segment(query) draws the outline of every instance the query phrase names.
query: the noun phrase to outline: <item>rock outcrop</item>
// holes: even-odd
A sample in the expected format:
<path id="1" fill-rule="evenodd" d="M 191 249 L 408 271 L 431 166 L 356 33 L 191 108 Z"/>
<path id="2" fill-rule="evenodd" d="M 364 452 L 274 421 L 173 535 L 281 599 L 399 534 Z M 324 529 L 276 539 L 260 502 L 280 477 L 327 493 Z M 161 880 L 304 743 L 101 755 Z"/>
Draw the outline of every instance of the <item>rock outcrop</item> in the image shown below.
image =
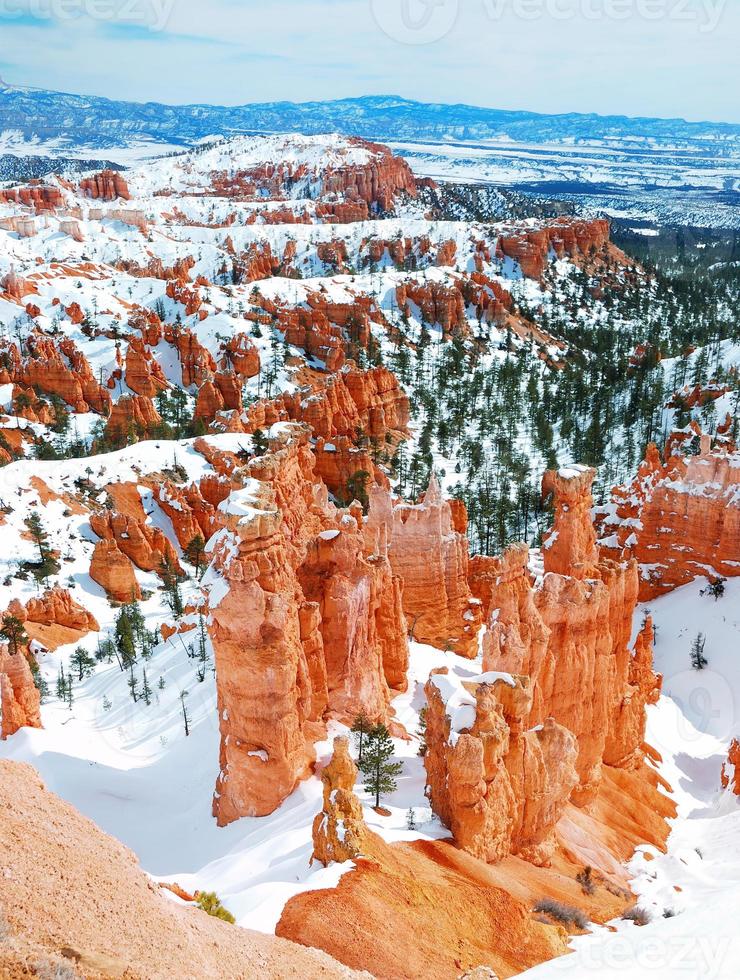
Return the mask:
<path id="1" fill-rule="evenodd" d="M 632 653 L 628 648 L 638 589 L 637 564 L 633 561 L 618 563 L 600 556 L 595 544 L 590 512 L 593 470 L 574 468 L 545 475 L 542 489 L 555 493 L 556 524 L 543 546 L 544 576 L 535 584 L 528 570 L 528 548 L 513 545 L 501 559 L 495 560 L 488 576 L 482 576 L 479 563 L 477 581 L 483 582 L 489 628 L 483 639 L 483 666 L 486 671 L 501 670 L 528 676 L 532 684 L 532 706 L 527 721 L 529 726 L 541 725 L 550 717 L 576 735 L 578 746 L 577 770 L 579 781 L 572 798 L 581 805 L 592 799 L 599 785 L 602 763 L 630 768 L 641 760 L 646 705 L 659 684 L 651 669 L 651 637 L 646 629 Z"/>
<path id="2" fill-rule="evenodd" d="M 162 423 L 162 419 L 150 398 L 143 395 L 124 395 L 112 407 L 105 429 L 106 438 L 115 446 L 123 446 L 151 436 Z"/>
<path id="3" fill-rule="evenodd" d="M 103 540 L 116 542 L 118 549 L 140 569 L 149 572 L 160 572 L 165 562 L 178 574 L 182 573 L 176 551 L 164 532 L 160 528 L 142 522 L 131 516 L 109 511 L 90 514 L 90 525 L 94 533 Z"/>
<path id="4" fill-rule="evenodd" d="M 271 443 L 270 452 L 230 475 L 237 488 L 218 506 L 225 526 L 210 542 L 213 561 L 204 581 L 210 592 L 211 629 L 216 661 L 221 732 L 221 765 L 213 811 L 222 825 L 244 815 L 263 815 L 273 811 L 309 771 L 314 757 L 313 741 L 322 733 L 324 718 L 337 717 L 349 722 L 361 712 L 373 720 L 386 719 L 391 683 L 404 684 L 407 664 L 406 627 L 400 600 L 400 581 L 393 575 L 380 538 L 368 549 L 361 529 L 362 511 L 339 511 L 329 503 L 326 489 L 316 478 L 306 427 L 290 425 Z"/>
<path id="5" fill-rule="evenodd" d="M 488 627 L 482 639 L 484 676 L 465 683 L 444 674 L 434 674 L 428 683 L 427 750 L 426 761 L 432 806 L 462 846 L 488 861 L 498 861 L 508 853 L 518 853 L 535 863 L 547 863 L 552 850 L 551 833 L 567 801 L 583 806 L 596 799 L 605 765 L 625 770 L 637 769 L 642 763 L 646 704 L 657 701 L 661 681 L 652 671 L 652 623 L 648 619 L 631 652 L 628 647 L 639 586 L 635 561 L 618 563 L 600 556 L 591 521 L 591 487 L 595 472 L 582 466 L 545 474 L 542 492 L 555 494 L 555 526 L 543 545 L 544 574 L 536 581 L 528 568 L 529 551 L 526 545 L 511 546 L 501 559 L 477 559 L 470 580 L 485 610 Z"/>
<path id="6" fill-rule="evenodd" d="M 370 504 L 365 533 L 369 543 L 380 532 L 388 541 L 388 556 L 393 572 L 403 581 L 403 606 L 412 636 L 415 640 L 471 658 L 478 653 L 478 635 L 482 621 L 480 601 L 471 594 L 468 583 L 468 546 L 464 508 L 444 498 L 433 474 L 422 503 L 414 505 L 401 502 L 394 504 L 388 492 L 376 486 L 370 490 Z"/>
<path id="7" fill-rule="evenodd" d="M 436 814 L 451 829 L 458 845 L 486 862 L 496 862 L 513 853 L 539 864 L 547 864 L 555 845 L 552 833 L 578 780 L 575 768 L 577 749 L 575 736 L 551 719 L 531 731 L 526 725 L 532 709 L 531 679 L 503 673 L 490 673 L 464 682 L 445 670 L 433 672 L 426 686 L 427 699 L 425 764 L 430 798 Z"/>
<path id="8" fill-rule="evenodd" d="M 22 727 L 41 728 L 40 707 L 40 695 L 35 683 L 29 663 L 21 649 L 14 654 L 9 651 L 6 645 L 1 645 L 0 650 L 0 710 L 2 717 L 0 723 L 0 738 L 5 739 L 13 735 Z"/>
<path id="9" fill-rule="evenodd" d="M 130 194 L 127 183 L 120 172 L 108 169 L 80 181 L 80 189 L 82 194 L 88 197 L 105 201 L 114 201 L 118 199 L 129 200 Z"/>
<path id="10" fill-rule="evenodd" d="M 141 591 L 136 578 L 131 560 L 119 549 L 115 539 L 98 540 L 93 553 L 90 570 L 90 577 L 103 588 L 111 600 L 124 604 L 129 602 L 133 599 L 141 599 Z"/>
<path id="11" fill-rule="evenodd" d="M 319 977 L 323 980 L 370 980 L 367 973 L 356 974 L 320 951 L 231 925 L 192 907 L 167 899 L 140 867 L 133 853 L 93 824 L 68 803 L 47 790 L 36 771 L 29 765 L 0 760 L 0 850 L 2 861 L 3 940 L 0 944 L 0 976 L 9 980 L 30 976 L 107 978 L 140 977 Z"/>
<path id="12" fill-rule="evenodd" d="M 732 793 L 736 796 L 740 797 L 740 741 L 734 738 L 729 749 L 727 761 L 722 764 L 721 773 L 721 785 L 723 789 L 731 788 Z"/>
<path id="13" fill-rule="evenodd" d="M 60 587 L 55 587 L 46 591 L 41 597 L 30 599 L 25 607 L 17 603 L 12 603 L 8 610 L 23 622 L 38 624 L 44 626 L 61 626 L 75 631 L 83 635 L 89 632 L 98 632 L 100 627 L 95 617 L 74 600 L 69 591 Z"/>
<path id="14" fill-rule="evenodd" d="M 313 821 L 313 850 L 312 861 L 317 860 L 326 866 L 333 862 L 341 863 L 355 859 L 360 852 L 367 828 L 364 821 L 362 807 L 353 790 L 357 775 L 357 769 L 349 753 L 349 742 L 347 738 L 334 738 L 332 760 L 321 772 L 323 787 L 323 808 Z"/>
<path id="15" fill-rule="evenodd" d="M 497 255 L 512 258 L 519 264 L 524 275 L 529 278 L 541 279 L 546 267 L 550 248 L 560 258 L 567 256 L 575 261 L 579 261 L 596 253 L 609 243 L 609 222 L 603 219 L 585 220 L 575 220 L 563 217 L 557 219 L 544 227 L 515 229 L 500 236 L 497 243 Z"/>
<path id="16" fill-rule="evenodd" d="M 611 502 L 598 513 L 600 544 L 605 552 L 621 559 L 634 558 L 640 563 L 640 599 L 646 601 L 688 583 L 698 576 L 713 575 L 727 577 L 740 575 L 740 454 L 729 446 L 719 445 L 711 449 L 709 436 L 704 436 L 698 455 L 684 455 L 676 439 L 666 450 L 666 461 L 662 462 L 656 446 L 651 445 L 632 485 L 613 489 Z"/>

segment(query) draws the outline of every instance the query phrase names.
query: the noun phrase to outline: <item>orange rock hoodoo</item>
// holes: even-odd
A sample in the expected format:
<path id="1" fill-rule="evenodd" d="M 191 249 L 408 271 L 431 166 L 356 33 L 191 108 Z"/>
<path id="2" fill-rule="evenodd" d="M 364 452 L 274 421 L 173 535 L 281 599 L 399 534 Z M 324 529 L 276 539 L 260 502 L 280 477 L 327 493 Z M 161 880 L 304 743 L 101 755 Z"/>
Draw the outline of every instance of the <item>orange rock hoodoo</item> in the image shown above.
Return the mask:
<path id="1" fill-rule="evenodd" d="M 24 623 L 33 623 L 47 626 L 56 625 L 77 631 L 82 634 L 99 631 L 99 625 L 95 617 L 75 601 L 68 590 L 58 587 L 46 591 L 41 597 L 30 599 L 25 607 L 16 602 L 10 604 L 9 611 Z"/>
<path id="2" fill-rule="evenodd" d="M 219 507 L 226 526 L 211 542 L 214 560 L 206 580 L 211 583 L 212 636 L 216 659 L 221 736 L 221 768 L 213 809 L 221 825 L 244 815 L 263 815 L 273 811 L 308 772 L 314 755 L 313 740 L 321 733 L 323 720 L 330 715 L 350 720 L 363 711 L 370 719 L 386 718 L 391 684 L 405 685 L 407 654 L 406 626 L 400 603 L 400 583 L 390 569 L 381 538 L 370 552 L 359 526 L 362 514 L 339 511 L 329 503 L 326 488 L 317 482 L 306 428 L 291 425 L 271 445 L 271 451 L 231 478 L 242 484 Z"/>
<path id="3" fill-rule="evenodd" d="M 10 653 L 6 645 L 1 645 L 0 650 L 0 706 L 2 717 L 0 725 L 0 738 L 4 739 L 15 734 L 22 727 L 41 728 L 40 707 L 40 694 L 35 684 L 31 669 L 24 653 L 20 650 L 14 654 Z"/>
<path id="4" fill-rule="evenodd" d="M 380 532 L 387 537 L 390 565 L 403 582 L 403 606 L 414 640 L 444 649 L 450 649 L 463 656 L 473 658 L 478 653 L 478 635 L 482 622 L 480 601 L 472 596 L 468 584 L 468 543 L 466 535 L 466 514 L 443 497 L 436 479 L 433 475 L 422 503 L 415 505 L 399 503 L 394 506 L 389 494 L 380 488 L 372 488 L 366 534 L 369 540 Z"/>
<path id="5" fill-rule="evenodd" d="M 89 197 L 106 201 L 113 201 L 118 199 L 129 200 L 130 195 L 127 183 L 119 172 L 111 170 L 105 170 L 88 178 L 83 179 L 80 184 L 80 189 L 83 194 Z"/>
<path id="6" fill-rule="evenodd" d="M 554 848 L 553 830 L 578 779 L 575 768 L 577 747 L 574 735 L 551 719 L 531 730 L 527 723 L 532 707 L 531 679 L 493 672 L 471 681 L 455 683 L 446 670 L 433 673 L 426 685 L 427 703 L 425 764 L 430 797 L 435 812 L 452 831 L 458 845 L 486 862 L 499 861 L 513 852 L 537 864 L 546 864 Z"/>
<path id="7" fill-rule="evenodd" d="M 735 796 L 740 797 L 740 741 L 733 739 L 729 751 L 727 761 L 722 764 L 721 775 L 721 785 L 724 790 L 730 787 Z"/>
<path id="8" fill-rule="evenodd" d="M 485 605 L 489 627 L 483 638 L 483 677 L 466 694 L 440 698 L 431 691 L 430 712 L 436 720 L 427 733 L 432 806 L 474 853 L 501 856 L 508 848 L 536 862 L 548 860 L 549 834 L 569 793 L 571 802 L 584 806 L 595 798 L 602 777 L 602 764 L 631 770 L 641 763 L 646 704 L 656 701 L 661 683 L 652 670 L 652 625 L 648 620 L 632 652 L 628 648 L 638 588 L 636 562 L 617 563 L 599 556 L 590 519 L 592 470 L 580 467 L 546 474 L 542 489 L 555 494 L 556 526 L 543 546 L 544 577 L 534 584 L 527 567 L 529 554 L 526 545 L 512 546 L 500 559 L 477 559 L 471 581 Z M 512 770 L 506 752 L 521 731 L 530 733 L 537 729 L 539 753 L 526 756 L 535 799 L 530 812 L 537 832 L 518 831 L 516 812 L 488 814 L 489 798 L 499 792 L 503 807 L 521 797 L 499 789 L 502 773 L 496 774 L 481 746 L 494 746 L 511 780 Z M 450 731 L 476 740 L 458 758 Z M 487 791 L 476 778 L 479 755 L 484 761 L 484 782 L 493 781 Z M 462 715 L 451 709 L 463 704 Z M 535 816 L 542 805 L 543 817 Z"/>
<path id="9" fill-rule="evenodd" d="M 6 341 L 1 345 L 4 364 L 0 369 L 0 383 L 13 383 L 39 390 L 50 395 L 57 395 L 73 408 L 75 412 L 85 413 L 92 410 L 100 414 L 106 414 L 111 404 L 110 394 L 95 377 L 89 363 L 70 338 L 62 338 L 57 341 L 40 333 L 32 332 L 26 340 L 27 356 L 21 357 L 16 344 Z"/>
<path id="10" fill-rule="evenodd" d="M 409 420 L 409 400 L 394 374 L 383 366 L 364 371 L 349 366 L 313 390 L 304 389 L 294 394 L 285 393 L 274 400 L 259 402 L 249 408 L 246 414 L 244 428 L 249 432 L 267 428 L 279 421 L 300 421 L 311 426 L 314 436 L 328 440 L 338 436 L 355 437 L 360 429 L 370 439 L 384 440 L 387 433 L 396 433 L 399 437 L 406 432 Z"/>
<path id="11" fill-rule="evenodd" d="M 105 590 L 111 600 L 121 603 L 127 603 L 134 599 L 141 599 L 141 591 L 137 582 L 131 560 L 120 551 L 115 539 L 103 539 L 96 544 L 91 561 L 90 577 Z"/>
<path id="12" fill-rule="evenodd" d="M 162 423 L 161 417 L 156 410 L 152 401 L 149 397 L 142 395 L 122 396 L 112 407 L 106 426 L 105 431 L 107 438 L 117 444 L 124 445 L 131 441 L 150 436 Z"/>
<path id="13" fill-rule="evenodd" d="M 131 516 L 107 511 L 90 515 L 90 525 L 94 533 L 104 541 L 115 541 L 119 550 L 141 570 L 159 572 L 162 568 L 164 562 L 168 562 L 177 573 L 182 571 L 174 548 L 164 532 L 158 528 L 142 522 Z"/>
<path id="14" fill-rule="evenodd" d="M 740 574 L 740 453 L 721 446 L 711 449 L 709 437 L 704 435 L 699 456 L 674 455 L 667 448 L 665 464 L 661 460 L 657 448 L 651 445 L 632 485 L 614 489 L 611 502 L 599 514 L 600 545 L 609 553 L 623 558 L 635 558 L 641 565 L 640 599 L 644 601 L 686 584 L 696 577 L 712 571 L 718 576 L 730 577 Z"/>
<path id="15" fill-rule="evenodd" d="M 355 858 L 361 850 L 366 831 L 361 804 L 353 791 L 357 775 L 357 769 L 349 753 L 349 742 L 347 738 L 334 738 L 332 760 L 321 772 L 323 787 L 323 808 L 313 821 L 313 860 L 318 860 L 326 866 L 333 862 L 341 863 Z"/>

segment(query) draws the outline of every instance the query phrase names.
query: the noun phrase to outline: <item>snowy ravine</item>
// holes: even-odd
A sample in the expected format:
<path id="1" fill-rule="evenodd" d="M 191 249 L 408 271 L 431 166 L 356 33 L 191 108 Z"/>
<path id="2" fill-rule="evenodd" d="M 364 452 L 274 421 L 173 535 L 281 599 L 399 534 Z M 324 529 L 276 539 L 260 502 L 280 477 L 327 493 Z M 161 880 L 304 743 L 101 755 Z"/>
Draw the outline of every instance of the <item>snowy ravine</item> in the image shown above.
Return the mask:
<path id="1" fill-rule="evenodd" d="M 664 676 L 663 695 L 656 706 L 648 708 L 647 742 L 663 756 L 658 772 L 671 785 L 678 808 L 665 855 L 651 847 L 639 848 L 630 865 L 639 905 L 653 917 L 645 927 L 618 920 L 572 941 L 573 954 L 532 969 L 523 975 L 538 980 L 557 976 L 650 978 L 654 980 L 736 980 L 740 961 L 740 936 L 736 925 L 740 908 L 740 799 L 721 789 L 720 774 L 731 740 L 740 733 L 740 580 L 728 581 L 725 596 L 717 601 L 699 594 L 707 582 L 699 580 L 637 609 L 636 627 L 648 607 L 657 627 L 655 666 Z M 689 649 L 698 631 L 705 633 L 708 667 L 701 671 L 691 670 Z"/>

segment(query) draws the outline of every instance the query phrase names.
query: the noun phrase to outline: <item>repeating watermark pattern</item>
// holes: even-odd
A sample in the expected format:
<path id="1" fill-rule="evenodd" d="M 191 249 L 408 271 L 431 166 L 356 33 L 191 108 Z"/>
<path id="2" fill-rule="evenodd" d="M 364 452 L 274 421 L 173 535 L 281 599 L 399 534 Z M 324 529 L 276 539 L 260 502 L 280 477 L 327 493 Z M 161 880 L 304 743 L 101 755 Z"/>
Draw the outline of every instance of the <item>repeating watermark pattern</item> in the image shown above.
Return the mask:
<path id="1" fill-rule="evenodd" d="M 85 18 L 95 21 L 112 24 L 143 27 L 155 33 L 164 31 L 172 15 L 176 0 L 0 0 L 0 17 L 6 20 L 20 20 L 27 17 L 35 21 L 46 21 L 69 22 Z"/>
<path id="2" fill-rule="evenodd" d="M 637 971 L 634 976 L 647 977 L 654 971 L 660 971 L 660 975 L 705 980 L 717 980 L 732 943 L 729 937 L 677 936 L 666 938 L 651 936 L 639 940 L 615 935 L 602 942 L 582 942 L 577 948 L 579 975 L 598 976 L 601 970 Z M 573 960 L 569 955 L 551 960 L 548 967 L 568 973 L 573 971 Z"/>
<path id="3" fill-rule="evenodd" d="M 728 0 L 480 0 L 484 12 L 490 22 L 498 22 L 508 17 L 527 22 L 548 20 L 564 22 L 580 19 L 587 21 L 624 21 L 635 19 L 651 22 L 665 21 L 692 24 L 702 33 L 713 32 L 719 27 Z M 370 0 L 371 9 L 376 22 L 383 32 L 400 43 L 415 45 L 432 43 L 440 40 L 451 32 L 457 21 L 460 10 L 460 0 Z"/>

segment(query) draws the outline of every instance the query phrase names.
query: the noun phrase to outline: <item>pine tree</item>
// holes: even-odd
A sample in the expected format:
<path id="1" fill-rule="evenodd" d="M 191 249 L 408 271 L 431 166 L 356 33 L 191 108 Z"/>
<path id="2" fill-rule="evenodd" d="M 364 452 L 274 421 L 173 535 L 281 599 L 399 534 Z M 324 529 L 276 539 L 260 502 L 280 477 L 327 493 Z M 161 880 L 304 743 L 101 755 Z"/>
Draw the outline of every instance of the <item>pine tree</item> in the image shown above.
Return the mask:
<path id="1" fill-rule="evenodd" d="M 10 654 L 15 656 L 19 653 L 21 646 L 27 643 L 29 639 L 25 631 L 23 623 L 16 617 L 7 613 L 2 620 L 2 626 L 0 629 L 0 638 L 7 640 Z"/>
<path id="2" fill-rule="evenodd" d="M 94 673 L 96 662 L 87 652 L 83 647 L 77 647 L 70 659 L 70 670 L 76 671 L 78 675 L 78 681 L 81 682 L 85 677 L 89 677 Z"/>
<path id="3" fill-rule="evenodd" d="M 401 772 L 404 766 L 399 762 L 390 762 L 394 752 L 393 742 L 385 725 L 380 724 L 373 727 L 368 736 L 367 741 L 359 767 L 366 779 L 365 790 L 375 796 L 375 808 L 379 807 L 381 796 L 392 792 L 397 788 L 396 778 Z"/>
<path id="4" fill-rule="evenodd" d="M 362 763 L 363 757 L 363 750 L 373 726 L 367 717 L 362 713 L 356 717 L 351 729 L 358 754 L 358 762 Z"/>
<path id="5" fill-rule="evenodd" d="M 177 621 L 183 615 L 184 607 L 179 581 L 179 576 L 175 567 L 168 555 L 163 559 L 160 569 L 160 574 L 167 597 L 166 601 Z"/>
<path id="6" fill-rule="evenodd" d="M 185 700 L 189 693 L 187 690 L 181 690 L 179 697 L 181 702 L 184 725 L 185 736 L 188 737 L 190 733 L 190 721 Z"/>
<path id="7" fill-rule="evenodd" d="M 116 645 L 120 655 L 121 668 L 124 670 L 130 667 L 137 659 L 135 637 L 130 617 L 128 606 L 124 606 L 120 611 L 116 621 L 115 627 Z"/>
<path id="8" fill-rule="evenodd" d="M 66 700 L 67 690 L 66 679 L 63 666 L 60 665 L 56 683 L 56 695 L 59 700 Z"/>
<path id="9" fill-rule="evenodd" d="M 30 515 L 24 521 L 32 539 L 37 545 L 39 552 L 39 559 L 42 564 L 46 561 L 49 552 L 48 545 L 48 535 L 45 530 L 38 512 L 32 511 Z"/>
<path id="10" fill-rule="evenodd" d="M 139 684 L 138 678 L 135 676 L 132 662 L 129 668 L 130 672 L 128 680 L 128 685 L 130 693 L 135 704 L 138 700 L 139 694 L 138 686 Z"/>
<path id="11" fill-rule="evenodd" d="M 185 550 L 185 555 L 187 559 L 195 568 L 196 577 L 200 577 L 200 572 L 205 546 L 205 542 L 201 534 L 197 534 L 190 542 Z"/>
<path id="12" fill-rule="evenodd" d="M 142 699 L 147 706 L 151 705 L 152 691 L 148 682 L 146 671 L 144 668 L 143 673 L 143 681 L 141 695 Z"/>
<path id="13" fill-rule="evenodd" d="M 702 670 L 708 665 L 708 661 L 704 655 L 704 651 L 706 642 L 706 637 L 700 632 L 693 641 L 691 649 L 691 659 L 692 667 L 697 670 Z"/>
<path id="14" fill-rule="evenodd" d="M 265 433 L 260 429 L 256 429 L 252 437 L 252 443 L 255 456 L 263 456 L 267 451 L 269 443 Z"/>
<path id="15" fill-rule="evenodd" d="M 199 614 L 198 638 L 198 664 L 197 677 L 199 682 L 204 683 L 209 662 L 208 649 L 208 633 L 205 619 L 202 613 Z"/>

